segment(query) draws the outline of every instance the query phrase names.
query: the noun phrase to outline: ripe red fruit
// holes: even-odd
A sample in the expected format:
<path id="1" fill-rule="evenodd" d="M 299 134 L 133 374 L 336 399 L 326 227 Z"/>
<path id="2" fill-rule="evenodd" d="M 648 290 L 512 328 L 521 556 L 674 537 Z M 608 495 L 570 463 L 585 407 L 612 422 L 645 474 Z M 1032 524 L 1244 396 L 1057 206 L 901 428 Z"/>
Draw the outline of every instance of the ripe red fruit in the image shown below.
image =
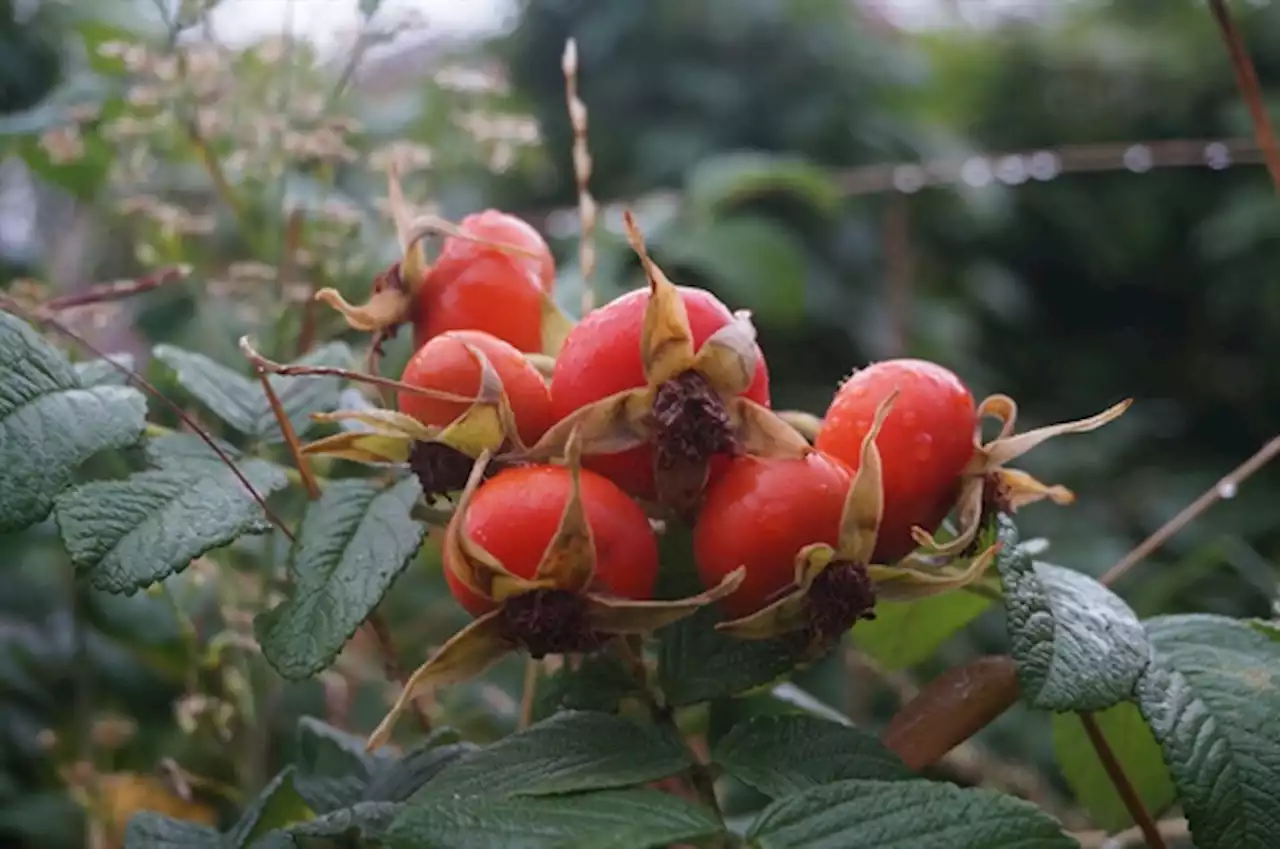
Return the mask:
<path id="1" fill-rule="evenodd" d="M 467 345 L 483 354 L 499 377 L 509 400 L 519 435 L 526 445 L 533 444 L 553 423 L 548 386 L 540 373 L 515 347 L 487 333 L 471 330 L 455 330 L 434 337 L 417 350 L 406 366 L 401 381 L 412 385 L 468 397 L 476 397 L 481 385 L 481 366 L 468 350 Z M 428 426 L 445 427 L 468 409 L 467 404 L 402 391 L 398 395 L 399 410 Z"/>
<path id="2" fill-rule="evenodd" d="M 518 577 L 532 578 L 557 531 L 572 491 L 571 472 L 564 466 L 526 466 L 506 469 L 478 487 L 463 517 L 462 533 Z M 651 598 L 658 570 L 657 541 L 642 509 L 607 478 L 584 470 L 580 478 L 582 501 L 593 537 L 596 557 L 595 573 L 591 591 L 639 601 Z M 455 576 L 461 567 L 450 562 L 450 549 L 445 547 L 444 573 L 454 598 L 473 616 L 480 616 L 496 608 L 493 602 L 475 593 Z"/>
<path id="3" fill-rule="evenodd" d="M 464 218 L 459 228 L 478 238 L 526 249 L 537 256 L 510 253 L 482 243 L 455 237 L 448 238 L 418 293 L 414 314 L 415 344 L 419 346 L 440 333 L 462 329 L 481 330 L 506 341 L 525 353 L 535 353 L 544 351 L 543 323 L 545 298 L 554 288 L 555 264 L 547 244 L 530 224 L 494 209 Z"/>
<path id="4" fill-rule="evenodd" d="M 842 463 L 816 451 L 802 458 L 764 458 L 743 455 L 731 461 L 716 481 L 708 487 L 693 534 L 694 556 L 703 586 L 713 587 L 741 565 L 747 570 L 741 587 L 719 602 L 732 620 L 757 612 L 794 585 L 796 555 L 813 542 L 837 546 L 842 512 L 852 476 Z"/>
<path id="5" fill-rule="evenodd" d="M 550 293 L 554 288 L 556 272 L 555 262 L 549 247 L 542 235 L 529 223 L 515 216 L 494 209 L 490 209 L 464 217 L 458 224 L 459 229 L 477 238 L 522 249 L 534 255 L 527 256 L 503 252 L 479 242 L 453 237 L 447 238 L 435 263 L 436 268 L 464 265 L 486 256 L 496 254 L 508 257 L 527 270 L 545 292 Z"/>
<path id="6" fill-rule="evenodd" d="M 641 339 L 650 290 L 646 288 L 631 291 L 586 315 L 569 334 L 557 357 L 551 383 L 552 412 L 557 421 L 587 405 L 619 392 L 646 386 L 646 379 L 641 352 Z M 584 458 L 584 466 L 607 476 L 628 492 L 639 498 L 652 499 L 655 493 L 653 446 L 647 444 L 612 454 L 592 454 Z M 688 287 L 675 287 L 685 307 L 695 349 L 700 348 L 707 338 L 731 322 L 734 316 L 725 305 L 706 290 Z M 761 353 L 752 381 L 743 396 L 764 406 L 770 403 L 768 370 Z"/>
<path id="7" fill-rule="evenodd" d="M 973 455 L 976 420 L 975 403 L 970 391 L 953 372 L 932 362 L 915 359 L 881 361 L 854 373 L 838 390 L 826 414 L 814 445 L 857 471 L 861 442 L 871 427 L 877 407 L 896 388 L 900 393 L 876 440 L 883 464 L 884 511 L 873 561 L 884 564 L 898 560 L 916 547 L 910 531 L 914 525 L 933 532 L 955 504 L 962 472 Z"/>

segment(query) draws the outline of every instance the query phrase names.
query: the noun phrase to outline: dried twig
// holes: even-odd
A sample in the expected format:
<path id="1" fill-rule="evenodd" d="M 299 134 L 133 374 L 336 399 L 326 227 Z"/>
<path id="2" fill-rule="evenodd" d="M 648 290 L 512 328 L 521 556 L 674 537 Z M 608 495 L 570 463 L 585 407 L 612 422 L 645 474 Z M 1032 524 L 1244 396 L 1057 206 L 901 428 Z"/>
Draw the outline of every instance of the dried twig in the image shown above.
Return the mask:
<path id="1" fill-rule="evenodd" d="M 1103 574 L 1100 580 L 1104 585 L 1112 585 L 1134 566 L 1153 553 L 1215 503 L 1225 498 L 1233 497 L 1242 482 L 1280 455 L 1280 435 L 1265 444 L 1252 456 L 1220 480 L 1162 526 Z"/>
<path id="2" fill-rule="evenodd" d="M 537 688 L 541 670 L 541 662 L 529 656 L 526 660 L 517 730 L 526 729 L 532 722 L 533 712 Z"/>
<path id="3" fill-rule="evenodd" d="M 49 299 L 38 306 L 35 311 L 41 315 L 48 315 L 76 307 L 124 299 L 159 288 L 167 283 L 184 278 L 190 274 L 191 270 L 190 266 L 183 265 L 164 268 L 136 280 L 127 280 L 95 285 L 74 293 Z"/>
<path id="4" fill-rule="evenodd" d="M 367 621 L 368 631 L 373 638 L 383 661 L 385 673 L 388 679 L 395 681 L 403 688 L 408 686 L 409 676 L 400 665 L 388 625 L 376 610 Z M 421 705 L 420 697 L 413 700 L 414 712 L 421 730 L 425 733 L 430 733 L 432 725 L 428 710 Z"/>
<path id="5" fill-rule="evenodd" d="M 1257 73 L 1241 34 L 1232 17 L 1225 0 L 1209 0 L 1210 10 L 1226 44 L 1237 85 L 1249 111 L 1258 145 L 1262 152 L 1264 161 L 1276 189 L 1280 192 L 1280 148 L 1268 117 Z"/>
<path id="6" fill-rule="evenodd" d="M 588 110 L 578 93 L 578 53 L 575 39 L 570 38 L 566 43 L 562 60 L 567 106 L 574 139 L 572 152 L 580 222 L 579 253 L 579 268 L 582 279 L 581 313 L 584 317 L 594 306 L 593 278 L 596 264 L 595 231 L 598 215 L 598 206 L 589 189 L 589 181 L 592 173 L 593 163 L 588 144 Z"/>
<path id="7" fill-rule="evenodd" d="M 1114 835 L 1101 831 L 1075 832 L 1071 834 L 1081 845 L 1082 849 L 1135 849 L 1143 843 L 1143 833 L 1137 826 Z M 1188 822 L 1184 817 L 1159 821 L 1156 825 L 1159 833 L 1166 841 L 1180 841 L 1190 834 Z"/>
<path id="8" fill-rule="evenodd" d="M 1150 849 L 1168 849 L 1152 816 L 1128 777 L 1093 715 L 1087 711 L 1078 714 L 1086 733 L 1101 763 L 1127 810 L 1140 830 Z"/>

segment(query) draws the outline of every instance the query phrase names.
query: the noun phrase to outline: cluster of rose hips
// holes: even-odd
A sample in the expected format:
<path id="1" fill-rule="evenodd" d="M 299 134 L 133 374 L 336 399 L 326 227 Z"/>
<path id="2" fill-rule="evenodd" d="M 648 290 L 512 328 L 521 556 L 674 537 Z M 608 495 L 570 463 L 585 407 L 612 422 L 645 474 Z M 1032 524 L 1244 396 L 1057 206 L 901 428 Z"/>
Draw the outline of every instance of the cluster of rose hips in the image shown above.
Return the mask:
<path id="1" fill-rule="evenodd" d="M 337 412 L 328 418 L 361 420 L 366 426 L 315 442 L 305 450 L 365 461 L 406 463 L 420 477 L 426 497 L 453 496 L 457 501 L 441 542 L 447 586 L 475 620 L 420 669 L 374 741 L 385 739 L 394 718 L 416 689 L 469 678 L 514 648 L 534 656 L 593 651 L 614 635 L 647 633 L 715 603 L 723 610 L 722 630 L 745 639 L 789 639 L 801 658 L 823 652 L 860 619 L 873 618 L 876 599 L 911 599 L 964 586 L 981 578 L 996 551 L 978 533 L 989 515 L 1044 498 L 1067 504 L 1072 495 L 1004 465 L 1051 435 L 1095 429 L 1123 412 L 1128 401 L 1086 420 L 1014 435 L 1016 407 L 1005 395 L 976 403 L 964 383 L 946 367 L 919 360 L 886 360 L 856 372 L 838 389 L 824 417 L 805 429 L 771 412 L 768 368 L 747 313 L 734 313 L 706 290 L 673 285 L 649 257 L 632 219 L 626 218 L 629 236 L 650 284 L 598 307 L 572 326 L 551 301 L 556 269 L 549 248 L 532 226 L 492 209 L 459 222 L 431 265 L 401 221 L 405 258 L 385 276 L 368 305 L 356 308 L 327 295 L 354 326 L 386 334 L 401 322 L 412 322 L 417 349 L 402 375 L 397 411 Z M 654 600 L 660 561 L 656 534 L 675 521 L 692 525 L 694 560 L 705 592 L 682 600 Z M 982 444 L 980 423 L 987 416 L 1002 422 L 998 438 Z M 954 510 L 957 533 L 944 543 L 931 536 Z"/>

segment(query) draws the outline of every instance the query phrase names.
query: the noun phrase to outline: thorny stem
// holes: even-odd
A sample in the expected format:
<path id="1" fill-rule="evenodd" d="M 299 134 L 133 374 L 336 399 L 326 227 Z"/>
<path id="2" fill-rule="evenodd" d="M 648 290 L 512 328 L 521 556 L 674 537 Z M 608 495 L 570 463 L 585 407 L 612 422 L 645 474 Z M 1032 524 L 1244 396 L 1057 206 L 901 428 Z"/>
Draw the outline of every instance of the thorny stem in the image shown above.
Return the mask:
<path id="1" fill-rule="evenodd" d="M 1210 10 L 1226 44 L 1237 86 L 1248 108 L 1257 142 L 1274 185 L 1280 192 L 1280 148 L 1268 117 L 1256 69 L 1250 57 L 1243 38 L 1228 9 L 1225 0 L 1209 0 Z"/>
<path id="2" fill-rule="evenodd" d="M 1129 779 L 1093 715 L 1088 712 L 1079 712 L 1079 717 L 1084 729 L 1104 768 L 1126 808 L 1141 831 L 1150 849 L 1167 849 L 1166 845 L 1157 825 Z"/>
<path id="3" fill-rule="evenodd" d="M 292 541 L 294 535 L 280 517 L 268 506 L 264 497 L 239 469 L 234 462 L 209 434 L 184 410 L 136 372 L 112 359 L 83 337 L 53 317 L 30 313 L 8 298 L 0 296 L 0 306 L 27 317 L 34 322 L 50 328 L 76 343 L 124 375 L 134 384 L 169 408 L 186 426 L 212 450 L 222 463 L 228 467 L 261 508 L 266 518 Z"/>

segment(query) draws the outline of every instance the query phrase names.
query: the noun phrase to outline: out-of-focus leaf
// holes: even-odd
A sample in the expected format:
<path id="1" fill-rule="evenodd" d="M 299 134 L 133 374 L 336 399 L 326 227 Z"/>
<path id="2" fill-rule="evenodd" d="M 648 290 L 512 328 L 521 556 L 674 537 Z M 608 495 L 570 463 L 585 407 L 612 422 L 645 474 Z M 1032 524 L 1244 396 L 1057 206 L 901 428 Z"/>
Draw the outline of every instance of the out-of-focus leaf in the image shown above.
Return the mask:
<path id="1" fill-rule="evenodd" d="M 479 747 L 465 741 L 443 745 L 423 745 L 410 751 L 397 761 L 384 767 L 370 780 L 363 793 L 364 801 L 395 802 L 406 801 L 418 790 L 448 766 L 464 756 L 474 753 Z"/>
<path id="2" fill-rule="evenodd" d="M 843 200 L 837 183 L 824 169 L 798 157 L 757 152 L 729 152 L 704 159 L 686 176 L 685 201 L 695 219 L 708 220 L 730 207 L 761 195 L 780 194 L 793 196 L 823 214 L 835 214 Z"/>
<path id="3" fill-rule="evenodd" d="M 217 830 L 207 825 L 182 821 L 149 811 L 142 811 L 132 817 L 127 827 L 124 849 L 223 849 L 223 837 Z"/>
<path id="4" fill-rule="evenodd" d="M 126 353 L 111 354 L 107 359 L 97 359 L 73 364 L 82 384 L 87 387 L 96 386 L 120 386 L 127 385 L 127 376 L 110 364 L 114 362 L 130 370 L 134 368 L 135 360 L 132 354 Z"/>
<path id="5" fill-rule="evenodd" d="M 141 438 L 145 424 L 146 402 L 141 394 L 130 387 L 102 386 L 83 388 L 73 366 L 25 322 L 7 312 L 0 312 L 0 464 L 4 475 L 0 495 L 0 533 L 16 532 L 45 519 L 57 495 L 72 483 L 73 471 L 98 451 L 132 445 Z"/>
<path id="6" fill-rule="evenodd" d="M 930 658 L 942 644 L 984 612 L 992 603 L 992 599 L 969 592 L 952 592 L 935 595 L 910 602 L 881 602 L 876 605 L 876 619 L 858 623 L 851 631 L 854 644 L 874 659 L 881 668 L 890 671 L 912 667 Z"/>
<path id="7" fill-rule="evenodd" d="M 294 787 L 295 769 L 291 766 L 275 776 L 246 807 L 236 824 L 226 836 L 226 846 L 230 849 L 247 849 L 261 836 L 271 831 L 314 819 L 314 813 Z"/>

